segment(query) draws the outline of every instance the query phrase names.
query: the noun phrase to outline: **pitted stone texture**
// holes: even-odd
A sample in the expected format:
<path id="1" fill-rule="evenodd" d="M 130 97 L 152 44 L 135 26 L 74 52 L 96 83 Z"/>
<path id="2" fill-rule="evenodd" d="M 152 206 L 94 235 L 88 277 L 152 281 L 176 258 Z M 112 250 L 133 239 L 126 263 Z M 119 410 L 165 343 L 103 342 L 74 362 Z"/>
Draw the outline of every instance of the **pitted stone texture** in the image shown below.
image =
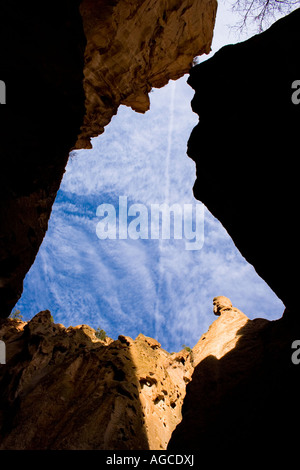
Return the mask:
<path id="1" fill-rule="evenodd" d="M 137 112 L 144 113 L 149 109 L 150 103 L 148 94 L 153 87 L 160 88 L 167 84 L 170 79 L 176 80 L 189 71 L 195 56 L 210 52 L 217 6 L 216 0 L 123 0 L 113 1 L 83 0 L 80 9 L 82 16 L 87 42 L 85 53 L 84 81 L 86 114 L 76 148 L 91 148 L 90 138 L 100 135 L 121 104 L 129 106 Z"/>
<path id="2" fill-rule="evenodd" d="M 187 384 L 190 380 L 193 369 L 191 355 L 186 350 L 171 354 L 161 348 L 158 341 L 141 334 L 135 340 L 121 334 L 116 342 L 108 337 L 104 342 L 96 337 L 95 330 L 87 325 L 66 328 L 53 322 L 50 312 L 46 310 L 37 314 L 30 322 L 8 319 L 0 321 L 0 339 L 5 342 L 7 353 L 6 365 L 0 366 L 0 450 L 19 449 L 114 450 L 165 449 L 173 431 L 181 419 L 181 409 Z"/>

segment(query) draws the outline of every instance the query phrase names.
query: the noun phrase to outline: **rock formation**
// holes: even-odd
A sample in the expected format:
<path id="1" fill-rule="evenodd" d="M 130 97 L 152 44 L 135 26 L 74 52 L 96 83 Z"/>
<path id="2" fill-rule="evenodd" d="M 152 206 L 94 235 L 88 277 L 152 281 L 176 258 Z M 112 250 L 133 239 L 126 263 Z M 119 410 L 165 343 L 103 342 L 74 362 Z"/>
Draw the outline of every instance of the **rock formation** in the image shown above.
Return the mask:
<path id="1" fill-rule="evenodd" d="M 0 79 L 4 81 L 6 86 L 6 104 L 0 106 L 0 150 L 1 158 L 0 181 L 0 317 L 7 317 L 22 293 L 24 277 L 33 263 L 48 226 L 48 221 L 67 161 L 70 148 L 75 144 L 85 111 L 84 105 L 83 75 L 85 40 L 79 8 L 79 0 L 53 0 L 42 7 L 39 1 L 24 2 L 17 0 L 0 3 Z"/>
<path id="2" fill-rule="evenodd" d="M 282 319 L 272 322 L 260 319 L 249 320 L 223 296 L 214 299 L 214 312 L 218 317 L 190 354 L 186 350 L 172 355 L 161 349 L 156 341 L 141 335 L 134 340 L 120 336 L 118 341 L 100 342 L 88 326 L 66 328 L 52 322 L 48 311 L 39 313 L 28 323 L 7 319 L 1 321 L 1 337 L 7 345 L 7 364 L 0 367 L 1 425 L 1 449 L 165 449 L 172 433 L 168 449 L 247 449 L 254 441 L 255 447 L 279 448 L 282 444 L 282 432 L 288 435 L 290 448 L 298 445 L 300 368 L 291 361 L 291 346 L 300 331 L 296 302 L 297 234 L 295 226 L 298 179 L 296 155 L 300 106 L 292 100 L 292 84 L 300 78 L 299 47 L 300 9 L 275 24 L 267 31 L 243 43 L 223 48 L 211 59 L 192 69 L 189 82 L 196 91 L 192 108 L 200 115 L 200 123 L 194 130 L 188 143 L 188 154 L 196 162 L 197 174 L 194 193 L 222 223 L 241 252 L 287 306 Z M 188 71 L 194 56 L 209 50 L 216 9 L 216 1 L 168 0 L 164 1 L 98 0 L 53 0 L 40 7 L 40 2 L 11 0 L 0 4 L 0 79 L 6 85 L 6 104 L 0 106 L 1 141 L 0 202 L 0 317 L 6 318 L 21 295 L 23 279 L 33 262 L 45 234 L 52 207 L 71 148 L 90 147 L 90 138 L 101 133 L 120 104 L 127 104 L 140 113 L 149 109 L 148 91 Z M 189 381 L 180 423 L 185 384 Z"/>
<path id="3" fill-rule="evenodd" d="M 80 9 L 82 15 L 87 44 L 85 52 L 84 81 L 86 113 L 80 135 L 76 144 L 76 148 L 91 148 L 90 138 L 101 134 L 121 104 L 129 106 L 136 111 L 143 113 L 149 109 L 150 103 L 148 94 L 153 87 L 160 88 L 167 84 L 170 79 L 174 80 L 189 72 L 194 57 L 210 51 L 217 4 L 215 0 L 149 0 L 122 0 L 117 2 L 93 0 L 83 0 Z"/>
<path id="4" fill-rule="evenodd" d="M 177 79 L 189 70 L 195 56 L 210 50 L 217 4 L 215 0 L 82 0 L 52 0 L 42 10 L 38 1 L 24 2 L 20 0 L 11 0 L 0 4 L 0 80 L 6 84 L 6 104 L 0 106 L 1 152 L 0 191 L 0 317 L 7 317 L 22 293 L 23 280 L 34 260 L 46 231 L 53 203 L 60 185 L 70 150 L 74 148 L 90 147 L 90 138 L 101 133 L 122 103 L 140 112 L 145 112 L 149 106 L 148 93 L 152 87 L 161 87 L 171 79 Z"/>
<path id="5" fill-rule="evenodd" d="M 242 254 L 274 291 L 291 312 L 295 307 L 295 294 L 298 284 L 296 275 L 298 234 L 295 228 L 295 219 L 298 208 L 298 176 L 296 155 L 297 151 L 296 137 L 299 131 L 300 119 L 300 105 L 292 103 L 292 85 L 300 76 L 299 50 L 300 46 L 300 10 L 296 10 L 276 23 L 266 31 L 242 43 L 223 47 L 210 59 L 192 68 L 188 82 L 196 92 L 192 102 L 193 109 L 199 116 L 199 123 L 193 131 L 188 144 L 188 155 L 196 162 L 197 178 L 194 188 L 194 194 L 224 226 Z"/>
<path id="6" fill-rule="evenodd" d="M 120 335 L 117 341 L 107 338 L 102 342 L 95 335 L 95 330 L 86 325 L 66 328 L 53 322 L 49 311 L 41 312 L 27 323 L 20 320 L 2 319 L 0 325 L 0 339 L 5 342 L 7 361 L 0 366 L 0 450 L 26 449 L 103 450 L 166 450 L 170 452 L 197 451 L 227 451 L 233 455 L 239 450 L 247 452 L 250 445 L 255 446 L 251 453 L 257 455 L 262 450 L 264 456 L 272 446 L 284 450 L 297 445 L 298 440 L 300 367 L 292 362 L 292 345 L 300 326 L 288 314 L 275 321 L 260 319 L 250 320 L 225 297 L 220 296 L 214 299 L 214 305 L 219 307 L 217 318 L 191 351 L 185 350 L 171 354 L 161 348 L 157 341 L 141 334 L 134 340 Z M 288 448 L 283 443 L 282 432 L 288 437 Z"/>
<path id="7" fill-rule="evenodd" d="M 300 124 L 300 106 L 292 99 L 294 82 L 300 77 L 299 46 L 300 9 L 275 23 L 269 30 L 242 43 L 224 47 L 210 59 L 192 69 L 188 82 L 196 91 L 191 106 L 199 115 L 199 123 L 193 131 L 188 144 L 188 155 L 196 162 L 197 178 L 194 187 L 194 193 L 222 223 L 243 255 L 282 300 L 286 306 L 283 317 L 275 322 L 260 319 L 248 320 L 225 297 L 214 298 L 214 313 L 220 317 L 194 348 L 194 370 L 191 382 L 188 386 L 183 408 L 183 419 L 174 432 L 168 446 L 169 452 L 177 449 L 222 452 L 232 452 L 233 456 L 243 451 L 243 455 L 268 456 L 276 449 L 286 455 L 298 446 L 300 368 L 291 361 L 292 345 L 300 330 L 298 310 L 296 302 L 297 231 L 295 227 L 298 179 L 295 156 L 295 140 Z M 235 332 L 231 328 L 239 325 Z"/>
<path id="8" fill-rule="evenodd" d="M 193 349 L 194 369 L 191 382 L 187 386 L 186 395 L 182 411 L 182 420 L 173 433 L 167 449 L 172 452 L 179 448 L 183 451 L 196 449 L 200 454 L 212 451 L 234 457 L 242 455 L 261 459 L 265 457 L 271 458 L 273 451 L 282 452 L 286 456 L 298 446 L 298 426 L 300 415 L 300 409 L 298 397 L 300 382 L 300 366 L 293 363 L 291 358 L 293 353 L 292 344 L 299 332 L 299 320 L 286 314 L 279 320 L 273 321 L 258 319 L 250 320 L 236 308 L 229 308 L 227 300 L 225 308 L 220 309 L 218 318 L 201 338 Z"/>
<path id="9" fill-rule="evenodd" d="M 165 449 L 172 433 L 181 418 L 181 410 L 186 385 L 190 380 L 193 369 L 190 353 L 186 350 L 170 354 L 162 349 L 157 341 L 141 334 L 134 340 L 122 335 L 117 341 L 107 338 L 104 342 L 96 338 L 94 330 L 86 325 L 66 328 L 62 325 L 53 323 L 49 310 L 38 313 L 29 323 L 11 319 L 2 320 L 0 326 L 0 337 L 6 344 L 6 364 L 0 366 L 0 449 L 13 450 L 61 449 L 86 450 L 97 449 L 114 450 Z"/>

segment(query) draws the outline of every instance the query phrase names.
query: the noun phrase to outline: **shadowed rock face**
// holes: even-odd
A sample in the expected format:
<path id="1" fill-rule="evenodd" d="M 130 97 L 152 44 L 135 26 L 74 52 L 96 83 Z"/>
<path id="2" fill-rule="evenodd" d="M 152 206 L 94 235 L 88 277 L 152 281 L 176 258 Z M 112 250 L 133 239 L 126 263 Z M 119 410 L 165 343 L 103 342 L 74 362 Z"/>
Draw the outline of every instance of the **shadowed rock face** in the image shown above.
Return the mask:
<path id="1" fill-rule="evenodd" d="M 8 319 L 0 321 L 0 337 L 6 344 L 6 364 L 0 366 L 0 449 L 13 450 L 21 449 L 114 450 L 165 449 L 172 433 L 181 418 L 181 409 L 186 387 L 193 370 L 191 355 L 186 350 L 170 354 L 162 349 L 157 341 L 141 334 L 134 340 L 124 336 L 115 341 L 108 338 L 104 341 L 98 340 L 93 329 L 85 325 L 66 328 L 60 324 L 54 324 L 49 311 L 39 312 L 29 323 Z"/>
<path id="2" fill-rule="evenodd" d="M 0 317 L 7 317 L 21 295 L 25 276 L 33 262 L 46 232 L 52 206 L 59 188 L 70 150 L 74 148 L 90 147 L 90 138 L 102 133 L 121 103 L 144 113 L 149 107 L 148 93 L 152 87 L 162 87 L 171 79 L 176 79 L 189 71 L 194 56 L 210 52 L 216 9 L 216 0 L 138 0 L 55 0 L 41 4 L 37 1 L 10 0 L 0 2 L 0 80 L 6 84 L 6 104 L 0 106 L 0 153 Z"/>
<path id="3" fill-rule="evenodd" d="M 190 450 L 224 452 L 233 456 L 242 454 L 260 458 L 270 456 L 271 450 L 286 453 L 298 447 L 298 425 L 300 417 L 299 395 L 300 377 L 300 366 L 293 363 L 291 357 L 293 352 L 292 345 L 299 331 L 299 319 L 284 315 L 280 320 L 272 321 L 258 319 L 250 320 L 236 308 L 223 310 L 218 318 L 193 349 L 195 368 L 192 377 L 192 381 L 188 384 L 182 412 L 182 420 L 173 433 L 168 446 L 170 452 L 179 448 L 183 451 Z"/>
<path id="4" fill-rule="evenodd" d="M 242 43 L 224 47 L 210 59 L 192 69 L 188 82 L 196 91 L 192 103 L 193 110 L 199 115 L 199 123 L 193 131 L 188 144 L 188 155 L 196 162 L 197 178 L 194 188 L 194 196 L 203 202 L 224 226 L 243 255 L 280 298 L 289 310 L 294 310 L 298 282 L 295 274 L 298 263 L 298 232 L 296 224 L 298 209 L 298 196 L 297 139 L 300 123 L 300 106 L 292 103 L 292 83 L 300 77 L 300 63 L 299 59 L 300 41 L 299 29 L 300 23 L 300 10 L 297 10 L 273 25 L 269 30 Z"/>
<path id="5" fill-rule="evenodd" d="M 68 329 L 52 323 L 49 312 L 42 312 L 27 324 L 8 319 L 1 322 L 1 337 L 7 345 L 7 363 L 0 368 L 1 424 L 1 449 L 147 449 L 164 448 L 180 417 L 182 400 L 194 366 L 183 409 L 183 420 L 172 435 L 168 449 L 210 449 L 247 448 L 250 442 L 280 446 L 282 433 L 288 429 L 290 446 L 297 445 L 299 414 L 299 370 L 291 360 L 291 345 L 300 330 L 295 303 L 297 288 L 295 271 L 298 236 L 295 225 L 298 178 L 295 155 L 295 140 L 298 133 L 300 108 L 291 101 L 292 83 L 300 77 L 298 56 L 300 15 L 298 11 L 277 23 L 266 32 L 238 45 L 224 48 L 211 59 L 192 70 L 189 82 L 196 92 L 192 107 L 200 116 L 200 123 L 193 132 L 188 145 L 188 155 L 196 161 L 198 177 L 193 192 L 224 225 L 240 250 L 288 307 L 283 318 L 275 322 L 259 319 L 249 320 L 225 298 L 216 297 L 213 309 L 218 318 L 189 355 L 182 351 L 174 356 L 162 351 L 156 341 L 141 335 L 134 341 L 125 337 L 104 343 L 95 339 L 93 331 L 87 327 Z M 0 239 L 0 316 L 7 316 L 21 294 L 23 278 L 33 262 L 47 228 L 52 205 L 62 177 L 71 147 L 89 144 L 89 138 L 103 130 L 120 103 L 126 104 L 141 112 L 147 109 L 149 87 L 165 85 L 165 77 L 176 78 L 186 71 L 187 58 L 183 52 L 170 54 L 164 78 L 164 61 L 145 59 L 164 55 L 173 33 L 180 42 L 176 25 L 181 25 L 182 48 L 195 25 L 191 2 L 184 6 L 171 1 L 162 13 L 158 4 L 140 14 L 146 2 L 85 1 L 79 13 L 79 2 L 62 0 L 44 4 L 41 12 L 37 2 L 28 3 L 11 0 L 0 5 L 0 77 L 7 85 L 7 105 L 1 106 Z M 124 78 L 119 55 L 122 39 L 132 30 L 148 38 L 147 44 L 137 46 L 131 63 L 126 55 Z M 200 47 L 197 39 L 190 57 L 208 50 L 210 30 Z M 101 6 L 101 33 L 95 25 L 99 14 L 89 7 Z M 152 31 L 153 11 L 157 11 L 159 20 Z M 216 4 L 209 3 L 212 23 Z M 140 48 L 146 51 L 145 57 L 139 55 Z M 149 30 L 143 31 L 149 17 Z M 188 11 L 192 12 L 190 19 L 185 18 Z"/>
<path id="6" fill-rule="evenodd" d="M 0 338 L 6 345 L 6 364 L 0 365 L 0 450 L 72 449 L 85 450 L 157 450 L 166 449 L 170 452 L 223 450 L 233 455 L 242 450 L 247 452 L 252 445 L 252 456 L 263 449 L 263 457 L 274 445 L 283 451 L 298 445 L 300 366 L 292 362 L 292 344 L 300 331 L 298 317 L 284 316 L 275 322 L 262 319 L 250 320 L 225 297 L 221 296 L 214 299 L 214 305 L 219 304 L 218 317 L 190 352 L 185 350 L 171 354 L 164 350 L 156 340 L 140 334 L 135 340 L 122 335 L 115 341 L 109 338 L 103 341 L 96 338 L 94 330 L 86 325 L 66 328 L 53 322 L 49 311 L 42 311 L 27 323 L 20 320 L 4 319 L 0 320 Z M 283 441 L 283 431 L 288 440 L 287 447 Z"/>
<path id="7" fill-rule="evenodd" d="M 52 206 L 63 175 L 70 148 L 75 144 L 84 114 L 84 92 L 82 87 L 85 40 L 81 17 L 78 10 L 79 0 L 55 0 L 42 3 L 35 1 L 24 2 L 14 0 L 0 2 L 0 76 L 6 85 L 6 104 L 0 106 L 0 269 L 0 318 L 8 315 L 22 293 L 23 280 L 34 260 L 47 229 Z"/>
<path id="8" fill-rule="evenodd" d="M 222 223 L 243 255 L 287 306 L 282 319 L 270 322 L 260 319 L 250 320 L 232 306 L 230 300 L 221 296 L 214 299 L 214 313 L 219 317 L 194 348 L 194 370 L 191 382 L 188 386 L 182 411 L 183 419 L 172 435 L 167 450 L 191 450 L 241 453 L 265 457 L 272 450 L 287 452 L 297 447 L 300 412 L 299 402 L 300 368 L 292 362 L 292 345 L 300 329 L 296 295 L 298 282 L 296 276 L 298 234 L 295 225 L 298 181 L 295 140 L 300 124 L 300 106 L 292 103 L 292 83 L 300 77 L 299 46 L 300 9 L 274 24 L 265 32 L 237 45 L 224 47 L 210 59 L 192 69 L 188 83 L 196 90 L 191 106 L 199 115 L 199 123 L 193 131 L 188 144 L 188 155 L 196 162 L 197 176 L 194 193 Z"/>

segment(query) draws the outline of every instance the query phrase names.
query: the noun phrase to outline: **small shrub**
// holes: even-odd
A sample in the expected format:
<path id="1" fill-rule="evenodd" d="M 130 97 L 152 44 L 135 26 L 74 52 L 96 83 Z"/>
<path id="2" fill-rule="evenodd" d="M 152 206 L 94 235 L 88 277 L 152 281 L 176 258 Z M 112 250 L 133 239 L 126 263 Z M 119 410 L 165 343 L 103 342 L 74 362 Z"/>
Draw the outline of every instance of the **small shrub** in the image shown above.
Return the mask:
<path id="1" fill-rule="evenodd" d="M 22 320 L 23 316 L 23 314 L 22 316 L 20 310 L 15 309 L 9 316 L 9 318 L 13 319 L 17 319 Z"/>
<path id="2" fill-rule="evenodd" d="M 105 340 L 107 336 L 105 331 L 99 327 L 96 330 L 95 334 L 97 338 L 103 341 Z"/>

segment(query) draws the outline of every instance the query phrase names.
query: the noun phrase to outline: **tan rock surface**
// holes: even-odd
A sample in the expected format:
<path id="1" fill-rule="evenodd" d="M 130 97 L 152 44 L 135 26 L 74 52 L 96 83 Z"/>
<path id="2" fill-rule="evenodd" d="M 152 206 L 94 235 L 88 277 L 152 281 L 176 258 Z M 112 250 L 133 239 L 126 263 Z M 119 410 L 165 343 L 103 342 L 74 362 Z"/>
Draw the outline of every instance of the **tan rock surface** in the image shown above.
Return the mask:
<path id="1" fill-rule="evenodd" d="M 213 322 L 206 333 L 202 335 L 200 339 L 193 349 L 193 354 L 194 366 L 198 365 L 203 360 L 210 355 L 212 355 L 219 359 L 221 357 L 229 351 L 234 348 L 242 333 L 240 331 L 245 324 L 249 321 L 248 317 L 242 312 L 236 308 L 232 307 L 231 301 L 227 297 L 220 296 L 213 299 L 214 309 L 213 308 L 214 314 L 216 305 L 218 305 L 219 310 L 218 311 L 219 318 Z"/>
<path id="2" fill-rule="evenodd" d="M 186 392 L 186 385 L 192 381 L 194 369 L 211 357 L 221 358 L 234 349 L 249 320 L 241 311 L 233 307 L 229 299 L 220 296 L 214 299 L 214 307 L 219 306 L 219 316 L 190 352 L 186 349 L 172 355 L 163 349 L 157 340 L 141 334 L 134 340 L 128 336 L 120 335 L 117 341 L 108 338 L 104 341 L 98 340 L 93 329 L 86 325 L 66 328 L 60 324 L 54 324 L 49 311 L 40 312 L 29 323 L 9 319 L 1 321 L 0 336 L 7 345 L 7 364 L 0 369 L 0 388 L 2 408 L 0 416 L 1 428 L 1 440 L 0 449 L 105 449 L 109 450 L 128 449 L 166 449 L 172 435 L 182 418 L 182 407 Z"/>
<path id="3" fill-rule="evenodd" d="M 101 134 L 121 104 L 129 106 L 136 111 L 143 113 L 149 109 L 150 102 L 148 95 L 152 87 L 160 88 L 167 84 L 170 79 L 176 80 L 190 70 L 194 56 L 210 52 L 217 5 L 216 0 L 120 0 L 115 2 L 95 0 L 84 0 L 80 7 L 87 43 L 85 51 L 84 84 L 86 114 L 76 148 L 91 148 L 90 138 Z"/>
<path id="4" fill-rule="evenodd" d="M 299 387 L 299 368 L 291 362 L 291 345 L 300 328 L 287 311 L 281 320 L 273 321 L 258 318 L 251 321 L 225 297 L 214 298 L 214 309 L 218 306 L 218 317 L 190 352 L 185 349 L 172 355 L 163 349 L 157 340 L 141 334 L 135 339 L 122 335 L 115 341 L 109 338 L 104 341 L 98 340 L 93 329 L 86 325 L 66 328 L 53 322 L 49 311 L 40 312 L 29 323 L 10 319 L 2 320 L 0 326 L 0 339 L 5 342 L 7 350 L 7 365 L 0 365 L 0 449 L 100 449 L 113 450 L 166 449 L 170 451 L 231 449 L 234 443 L 242 450 L 256 435 L 255 448 L 276 442 L 280 446 L 282 430 L 289 429 L 291 416 L 298 416 L 297 402 Z M 289 439 L 296 445 L 297 433 L 289 432 Z"/>
<path id="5" fill-rule="evenodd" d="M 10 319 L 2 320 L 0 327 L 0 337 L 7 345 L 7 364 L 0 367 L 0 449 L 124 449 L 165 449 L 172 433 L 181 418 L 181 410 L 186 384 L 190 379 L 193 369 L 189 353 L 185 351 L 170 354 L 162 349 L 157 341 L 140 334 L 135 340 L 121 335 L 118 340 L 98 340 L 93 329 L 86 325 L 66 328 L 62 325 L 53 323 L 50 311 L 39 312 L 29 323 Z"/>
<path id="6" fill-rule="evenodd" d="M 261 318 L 250 320 L 241 312 L 233 307 L 228 309 L 231 302 L 227 299 L 225 308 L 221 309 L 221 314 L 193 349 L 194 361 L 194 369 L 191 382 L 187 385 L 185 399 L 182 410 L 182 419 L 173 433 L 167 448 L 171 453 L 179 448 L 183 451 L 213 452 L 213 454 L 222 456 L 228 452 L 230 456 L 236 458 L 237 454 L 255 456 L 256 460 L 270 455 L 274 449 L 284 451 L 286 455 L 290 449 L 297 448 L 298 437 L 297 426 L 299 415 L 299 399 L 300 368 L 292 363 L 291 356 L 292 351 L 291 346 L 299 331 L 299 323 L 286 311 L 282 318 L 272 321 Z M 218 298 L 220 305 L 224 305 L 223 300 Z"/>

